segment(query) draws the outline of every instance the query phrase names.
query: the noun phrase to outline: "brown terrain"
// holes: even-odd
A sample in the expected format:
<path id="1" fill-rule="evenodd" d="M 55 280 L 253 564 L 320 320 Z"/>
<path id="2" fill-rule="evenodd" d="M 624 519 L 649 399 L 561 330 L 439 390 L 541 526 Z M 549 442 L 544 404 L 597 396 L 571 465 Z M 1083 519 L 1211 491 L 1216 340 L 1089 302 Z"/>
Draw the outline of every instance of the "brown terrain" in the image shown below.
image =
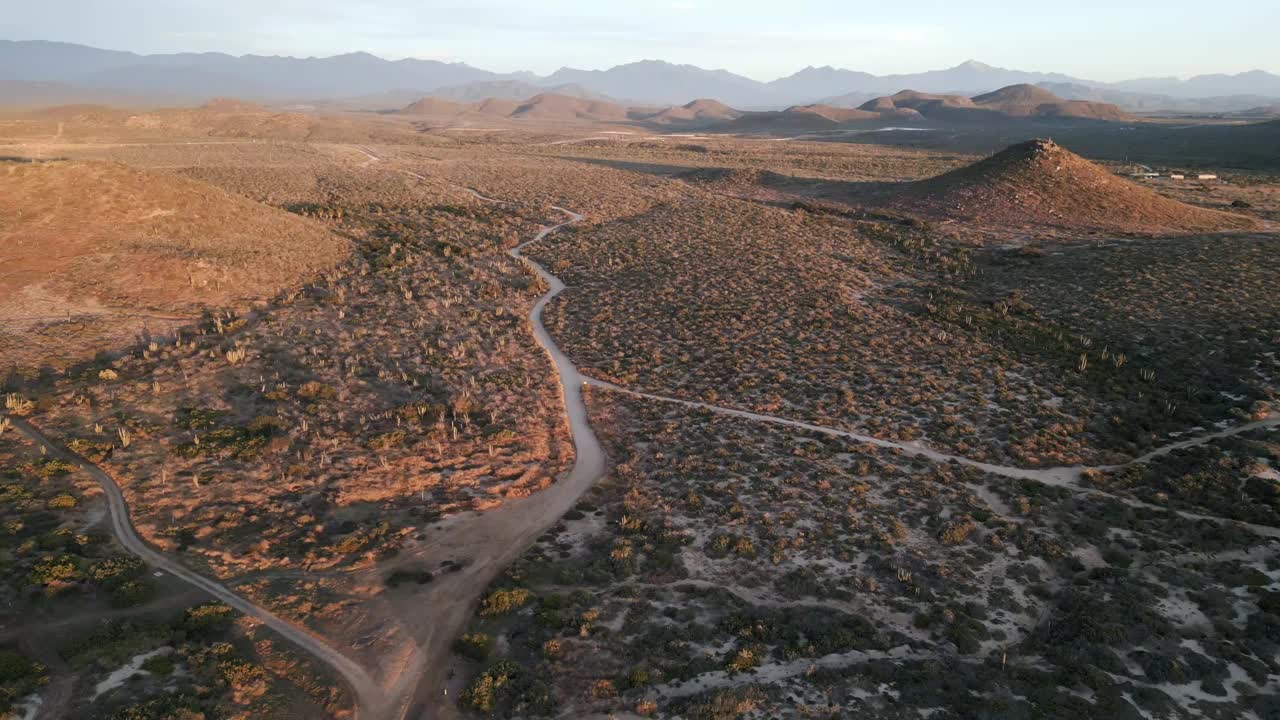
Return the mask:
<path id="1" fill-rule="evenodd" d="M 681 106 L 671 107 L 648 117 L 649 121 L 668 124 L 678 124 L 694 122 L 702 122 L 711 123 L 734 120 L 742 116 L 741 112 L 715 100 L 699 99 Z"/>
<path id="2" fill-rule="evenodd" d="M 113 162 L 92 161 L 0 162 L 0 237 L 6 238 L 5 272 L 0 277 L 0 339 L 11 351 L 5 353 L 6 370 L 16 365 L 30 370 L 45 364 L 64 366 L 151 333 L 163 334 L 198 317 L 205 310 L 261 301 L 339 262 L 350 249 L 349 243 L 320 225 L 171 172 L 144 170 Z"/>
<path id="3" fill-rule="evenodd" d="M 1052 93 L 1036 86 L 1023 84 L 1006 87 L 994 92 L 973 97 L 972 101 L 977 108 L 995 111 L 1011 117 L 1045 117 L 1116 121 L 1134 121 L 1134 117 L 1112 104 L 1096 102 L 1063 100 Z"/>
<path id="4" fill-rule="evenodd" d="M 1163 235 L 1252 230 L 1259 226 L 1255 219 L 1178 202 L 1120 177 L 1048 140 L 1036 140 L 1016 145 L 968 167 L 891 190 L 880 202 L 884 206 L 933 218 L 968 221 L 982 227 L 1068 230 L 1075 232 Z"/>
<path id="5" fill-rule="evenodd" d="M 1113 104 L 1107 103 L 1065 100 L 1042 88 L 1026 84 L 1009 86 L 996 91 L 971 98 L 955 95 L 931 94 L 905 90 L 894 95 L 874 99 L 862 105 L 861 110 L 878 114 L 882 117 L 917 118 L 966 122 L 990 122 L 1019 118 L 1023 119 L 1040 118 L 1128 122 L 1136 119 Z"/>
<path id="6" fill-rule="evenodd" d="M 359 720 L 592 717 L 730 718 L 1087 717 L 1267 718 L 1280 711 L 1280 280 L 1276 270 L 1280 184 L 1267 169 L 1221 166 L 1216 180 L 1169 180 L 1168 169 L 1200 166 L 1224 145 L 1166 148 L 1148 162 L 1163 175 L 1137 185 L 1113 159 L 1026 137 L 1049 126 L 1090 142 L 1113 142 L 1107 113 L 1016 87 L 974 99 L 902 93 L 855 111 L 818 105 L 747 114 L 707 99 L 664 110 L 554 94 L 468 103 L 429 99 L 391 113 L 286 111 L 230 100 L 158 111 L 77 106 L 10 114 L 0 128 L 0 297 L 5 406 L 0 422 L 0 710 L 34 718 L 355 718 Z M 988 157 L 951 146 L 882 144 L 879 125 L 955 113 L 949 138 L 979 127 L 1007 148 Z M 1254 138 L 1261 125 L 1227 125 L 1179 137 Z"/>
<path id="7" fill-rule="evenodd" d="M 31 143 L 56 143 L 66 141 L 170 141 L 179 137 L 189 142 L 199 138 L 254 139 L 262 141 L 333 142 L 376 142 L 381 141 L 416 142 L 409 131 L 401 125 L 342 115 L 319 115 L 296 112 L 281 112 L 238 100 L 218 99 L 194 108 L 166 108 L 138 111 L 121 108 L 81 104 L 12 113 L 0 121 L 0 136 L 24 139 Z"/>
<path id="8" fill-rule="evenodd" d="M 627 108 L 607 101 L 588 99 L 553 93 L 543 93 L 520 102 L 503 98 L 487 99 L 476 103 L 464 104 L 433 98 L 425 98 L 415 102 L 398 111 L 399 115 L 461 118 L 475 116 L 518 120 L 565 122 L 586 121 L 626 121 L 630 115 Z"/>
<path id="9" fill-rule="evenodd" d="M 704 99 L 662 109 L 626 106 L 612 101 L 545 92 L 518 103 L 504 97 L 465 104 L 438 98 L 424 98 L 401 109 L 396 114 L 417 117 L 429 117 L 438 122 L 468 123 L 503 119 L 526 123 L 596 123 L 621 125 L 637 129 L 671 129 L 680 127 L 725 133 L 760 133 L 802 130 L 810 131 L 874 127 L 875 123 L 954 122 L 963 124 L 1044 122 L 1079 123 L 1083 121 L 1132 122 L 1137 119 L 1114 106 L 1104 103 L 1064 100 L 1036 86 L 1016 85 L 973 98 L 906 91 L 872 100 L 856 109 L 819 104 L 795 106 L 779 111 L 740 111 L 714 100 Z"/>

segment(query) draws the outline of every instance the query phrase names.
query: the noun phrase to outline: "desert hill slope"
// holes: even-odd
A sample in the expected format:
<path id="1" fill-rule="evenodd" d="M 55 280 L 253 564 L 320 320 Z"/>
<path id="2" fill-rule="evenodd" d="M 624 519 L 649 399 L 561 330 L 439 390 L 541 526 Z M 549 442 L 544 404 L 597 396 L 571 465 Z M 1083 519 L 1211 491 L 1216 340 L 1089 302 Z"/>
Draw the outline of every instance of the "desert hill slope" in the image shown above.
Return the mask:
<path id="1" fill-rule="evenodd" d="M 544 93 L 531 98 L 518 106 L 510 116 L 518 118 L 532 118 L 554 120 L 580 119 L 587 120 L 627 120 L 628 112 L 625 107 L 613 103 L 572 97 L 550 93 Z"/>
<path id="2" fill-rule="evenodd" d="M 972 122 L 1015 119 L 1049 119 L 1126 121 L 1135 119 L 1115 105 L 1107 103 L 1064 99 L 1043 88 L 1026 84 L 1005 87 L 993 92 L 972 97 L 927 93 L 905 90 L 891 96 L 875 98 L 860 106 L 861 110 L 880 113 L 884 116 L 897 112 L 913 111 L 928 119 Z"/>
<path id="3" fill-rule="evenodd" d="M 214 99 L 200 106 L 166 108 L 144 111 L 97 105 L 65 105 L 24 112 L 3 126 L 3 136 L 17 140 L 34 139 L 74 142 L 88 140 L 130 141 L 211 138 L 308 142 L 356 142 L 421 143 L 423 139 L 404 125 L 370 116 L 283 112 L 235 99 Z"/>
<path id="4" fill-rule="evenodd" d="M 815 104 L 802 106 L 793 106 L 783 112 L 794 115 L 814 115 L 836 123 L 841 123 L 880 119 L 881 115 L 857 109 L 840 108 L 823 104 Z"/>
<path id="5" fill-rule="evenodd" d="M 548 92 L 578 98 L 613 102 L 612 98 L 591 91 L 579 85 L 569 84 L 545 87 L 529 82 L 517 80 L 496 80 L 475 82 L 431 91 L 429 96 L 458 103 L 475 103 L 490 99 L 524 100 L 535 95 Z"/>
<path id="6" fill-rule="evenodd" d="M 268 297 L 338 262 L 348 252 L 348 244 L 318 224 L 179 175 L 139 170 L 114 162 L 0 162 L 0 236 L 5 240 L 6 270 L 0 281 L 0 366 L 54 364 L 82 359 L 96 348 L 115 346 L 147 328 L 160 331 L 207 308 Z"/>
<path id="7" fill-rule="evenodd" d="M 1076 100 L 1065 100 L 1045 89 L 1031 85 L 1022 84 L 1008 87 L 971 98 L 977 107 L 996 111 L 1011 117 L 1057 117 L 1117 121 L 1133 120 L 1132 116 L 1111 103 Z"/>
<path id="8" fill-rule="evenodd" d="M 495 117 L 503 117 L 515 120 L 534 120 L 546 122 L 599 121 L 626 121 L 630 114 L 628 108 L 607 101 L 546 92 L 521 100 L 513 100 L 501 97 L 489 98 L 481 102 L 465 104 L 432 97 L 425 97 L 399 110 L 396 114 L 405 115 L 431 116 L 440 119 L 458 119 L 477 114 Z"/>
<path id="9" fill-rule="evenodd" d="M 699 99 L 682 105 L 669 107 L 644 119 L 653 122 L 668 124 L 677 124 L 695 122 L 718 122 L 735 120 L 743 114 L 739 111 L 719 101 L 710 99 Z"/>
<path id="10" fill-rule="evenodd" d="M 1049 227 L 1075 231 L 1117 232 L 1149 234 L 1183 234 L 1250 229 L 1256 225 L 1252 219 L 1184 204 L 1126 180 L 1046 139 L 1018 144 L 967 167 L 925 180 L 908 184 L 892 193 L 885 204 L 897 209 L 933 217 L 957 219 L 994 227 Z"/>
<path id="11" fill-rule="evenodd" d="M 399 110 L 397 114 L 412 115 L 457 115 L 472 109 L 469 105 L 432 96 L 425 97 L 410 104 Z"/>

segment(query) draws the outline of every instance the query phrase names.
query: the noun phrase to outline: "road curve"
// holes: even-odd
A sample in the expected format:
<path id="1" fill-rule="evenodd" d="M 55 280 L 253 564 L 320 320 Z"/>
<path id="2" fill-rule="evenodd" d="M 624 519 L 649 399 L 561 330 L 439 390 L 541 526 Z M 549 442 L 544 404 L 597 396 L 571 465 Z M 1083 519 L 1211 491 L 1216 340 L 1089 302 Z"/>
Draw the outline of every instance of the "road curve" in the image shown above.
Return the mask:
<path id="1" fill-rule="evenodd" d="M 1228 437 L 1255 430 L 1280 426 L 1280 415 L 1273 415 L 1267 418 L 1181 441 L 1154 450 L 1119 465 L 1097 466 L 1078 466 L 1036 469 L 992 464 L 938 451 L 918 442 L 899 442 L 783 417 L 763 414 L 695 401 L 637 391 L 608 382 L 587 377 L 584 381 L 589 385 L 640 398 L 703 410 L 718 414 L 789 427 L 849 439 L 887 449 L 894 449 L 940 463 L 953 462 L 1006 478 L 1030 480 L 1087 494 L 1113 498 L 1134 507 L 1173 512 L 1187 519 L 1232 523 L 1263 537 L 1280 538 L 1280 528 L 1243 522 L 1217 516 L 1167 508 L 1080 485 L 1079 481 L 1087 470 L 1112 471 L 1139 464 L 1143 464 L 1178 450 L 1203 445 L 1213 440 Z"/>
<path id="2" fill-rule="evenodd" d="M 20 417 L 10 416 L 13 428 L 45 449 L 52 456 L 80 467 L 101 485 L 106 498 L 112 532 L 123 547 L 151 566 L 169 573 L 247 615 L 256 619 L 337 672 L 355 693 L 357 717 L 380 718 L 385 712 L 385 699 L 381 688 L 362 667 L 315 636 L 242 597 L 215 581 L 195 573 L 180 563 L 155 550 L 138 536 L 129 519 L 128 507 L 121 490 L 114 480 L 100 468 L 54 442 L 28 421 Z"/>
<path id="3" fill-rule="evenodd" d="M 482 592 L 505 567 L 519 558 L 535 540 L 574 506 L 581 496 L 606 473 L 606 454 L 592 428 L 582 393 L 586 379 L 550 337 L 542 319 L 545 306 L 565 289 L 564 283 L 535 261 L 524 256 L 522 250 L 567 226 L 583 221 L 583 216 L 561 207 L 553 208 L 569 217 L 567 221 L 542 229 L 535 237 L 507 251 L 510 256 L 528 265 L 549 287 L 530 310 L 529 319 L 535 339 L 547 353 L 555 366 L 574 450 L 574 466 L 549 487 L 519 500 L 509 501 L 460 525 L 433 543 L 435 553 L 443 557 L 472 557 L 464 571 L 440 577 L 423 596 L 423 603 L 432 608 L 434 628 L 420 644 L 421 665 L 407 672 L 388 694 L 397 698 L 403 716 L 418 720 L 445 720 L 459 716 L 455 698 L 442 694 L 453 641 L 470 620 Z M 479 199 L 490 203 L 507 204 L 468 188 L 462 188 Z"/>

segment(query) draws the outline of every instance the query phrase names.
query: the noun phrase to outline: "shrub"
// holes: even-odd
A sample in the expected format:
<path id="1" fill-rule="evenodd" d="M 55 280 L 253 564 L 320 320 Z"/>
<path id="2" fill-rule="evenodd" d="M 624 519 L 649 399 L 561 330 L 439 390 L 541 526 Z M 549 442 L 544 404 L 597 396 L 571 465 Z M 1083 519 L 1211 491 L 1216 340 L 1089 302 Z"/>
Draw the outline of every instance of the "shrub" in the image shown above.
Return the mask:
<path id="1" fill-rule="evenodd" d="M 940 536 L 943 543 L 950 545 L 957 545 L 966 541 L 973 532 L 977 529 L 977 525 L 973 521 L 968 519 L 949 522 L 944 528 Z"/>
<path id="2" fill-rule="evenodd" d="M 181 624 L 182 629 L 196 636 L 209 636 L 221 631 L 229 626 L 234 621 L 235 611 L 224 603 L 215 601 L 190 608 L 185 612 Z"/>
<path id="3" fill-rule="evenodd" d="M 57 582 L 66 582 L 75 579 L 79 574 L 79 569 L 75 558 L 63 555 L 58 557 L 46 558 L 37 563 L 31 572 L 28 579 L 31 585 L 47 585 Z"/>
<path id="4" fill-rule="evenodd" d="M 143 604 L 151 599 L 155 593 L 155 586 L 149 582 L 134 580 L 130 580 L 119 585 L 112 593 L 112 604 L 117 607 L 133 607 Z"/>
<path id="5" fill-rule="evenodd" d="M 494 643 L 492 637 L 483 633 L 470 633 L 464 635 L 455 642 L 454 649 L 461 656 L 474 661 L 482 661 L 488 658 L 493 648 Z"/>
<path id="6" fill-rule="evenodd" d="M 160 676 L 167 676 L 171 674 L 175 668 L 175 664 L 170 654 L 154 655 L 146 659 L 141 666 L 142 669 L 150 673 Z"/>
<path id="7" fill-rule="evenodd" d="M 19 468 L 25 473 L 42 480 L 47 480 L 55 476 L 70 474 L 78 469 L 76 465 L 59 459 L 46 457 L 26 463 Z"/>
<path id="8" fill-rule="evenodd" d="M 767 651 L 762 645 L 754 644 L 737 649 L 727 660 L 725 665 L 726 669 L 730 674 L 747 672 L 757 667 L 762 663 Z"/>
<path id="9" fill-rule="evenodd" d="M 530 598 L 530 593 L 527 589 L 519 588 L 495 590 L 483 599 L 481 606 L 480 616 L 487 617 L 507 614 L 524 606 Z"/>
<path id="10" fill-rule="evenodd" d="M 411 571 L 401 570 L 396 570 L 386 579 L 386 584 L 391 587 L 397 587 L 406 582 L 413 582 L 417 584 L 422 585 L 432 582 L 434 579 L 434 574 L 426 570 Z"/>
<path id="11" fill-rule="evenodd" d="M 46 507 L 51 510 L 55 510 L 74 509 L 78 504 L 77 499 L 72 495 L 68 493 L 60 493 L 47 502 Z"/>
<path id="12" fill-rule="evenodd" d="M 308 400 L 327 400 L 335 398 L 337 394 L 335 389 L 317 381 L 309 381 L 301 386 L 297 392 L 298 396 Z"/>
<path id="13" fill-rule="evenodd" d="M 403 430 L 398 430 L 377 435 L 370 439 L 367 447 L 376 452 L 380 452 L 388 450 L 403 444 L 406 434 Z"/>
<path id="14" fill-rule="evenodd" d="M 7 684 L 38 676 L 44 672 L 44 667 L 21 654 L 12 650 L 0 650 L 0 683 Z"/>
<path id="15" fill-rule="evenodd" d="M 463 707 L 485 714 L 492 714 L 501 706 L 510 706 L 505 716 L 533 716 L 550 714 L 553 707 L 546 685 L 520 665 L 509 660 L 501 660 L 491 666 L 475 678 L 461 696 Z"/>
<path id="16" fill-rule="evenodd" d="M 88 571 L 88 577 L 94 582 L 105 585 L 112 585 L 136 578 L 145 573 L 146 565 L 139 559 L 132 556 L 121 556 L 103 559 L 93 564 Z"/>
<path id="17" fill-rule="evenodd" d="M 38 689 L 41 684 L 47 680 L 45 667 L 12 650 L 0 649 L 0 716 L 13 717 L 8 714 L 14 700 L 30 694 Z"/>

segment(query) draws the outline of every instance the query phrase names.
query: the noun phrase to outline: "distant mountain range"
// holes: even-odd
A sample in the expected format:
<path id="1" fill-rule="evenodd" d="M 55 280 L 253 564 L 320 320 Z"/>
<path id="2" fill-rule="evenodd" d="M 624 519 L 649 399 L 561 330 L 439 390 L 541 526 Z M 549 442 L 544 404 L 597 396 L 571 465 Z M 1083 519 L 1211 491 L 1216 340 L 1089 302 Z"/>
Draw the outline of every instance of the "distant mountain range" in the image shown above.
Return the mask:
<path id="1" fill-rule="evenodd" d="M 583 98 L 548 92 L 524 100 L 496 99 L 464 103 L 429 95 L 395 112 L 429 124 L 464 124 L 501 118 L 516 121 L 626 123 L 638 126 L 676 128 L 709 132 L 787 133 L 825 131 L 890 123 L 916 126 L 927 122 L 934 126 L 966 124 L 1024 126 L 1029 122 L 1065 127 L 1094 122 L 1130 122 L 1136 119 L 1113 104 L 1063 99 L 1038 86 L 1023 83 L 973 97 L 903 91 L 890 96 L 880 96 L 855 109 L 819 104 L 793 106 L 781 111 L 742 111 L 708 98 L 657 110 L 646 106 L 626 106 L 606 100 Z"/>
<path id="2" fill-rule="evenodd" d="M 1280 76 L 1259 70 L 1233 75 L 1204 75 L 1187 79 L 1151 78 L 1104 84 L 1056 73 L 1009 70 L 971 61 L 944 70 L 884 76 L 828 67 L 810 67 L 766 84 L 731 72 L 649 60 L 598 70 L 562 69 L 544 78 L 528 72 L 497 74 L 465 64 L 413 59 L 390 61 L 362 52 L 319 58 L 195 53 L 144 55 L 57 42 L 0 40 L 0 79 L 4 82 L 0 103 L 31 103 L 24 95 L 55 97 L 85 95 L 200 100 L 223 95 L 258 100 L 317 101 L 379 96 L 437 95 L 454 101 L 473 102 L 484 97 L 517 98 L 552 89 L 561 94 L 592 99 L 612 98 L 633 104 L 678 105 L 700 98 L 713 98 L 743 109 L 770 109 L 819 102 L 834 106 L 855 107 L 872 98 L 908 89 L 926 93 L 980 94 L 1016 84 L 1039 84 L 1071 99 L 1111 102 L 1130 110 L 1187 109 L 1196 99 L 1214 98 L 1213 109 L 1224 112 L 1274 104 L 1280 97 Z"/>

